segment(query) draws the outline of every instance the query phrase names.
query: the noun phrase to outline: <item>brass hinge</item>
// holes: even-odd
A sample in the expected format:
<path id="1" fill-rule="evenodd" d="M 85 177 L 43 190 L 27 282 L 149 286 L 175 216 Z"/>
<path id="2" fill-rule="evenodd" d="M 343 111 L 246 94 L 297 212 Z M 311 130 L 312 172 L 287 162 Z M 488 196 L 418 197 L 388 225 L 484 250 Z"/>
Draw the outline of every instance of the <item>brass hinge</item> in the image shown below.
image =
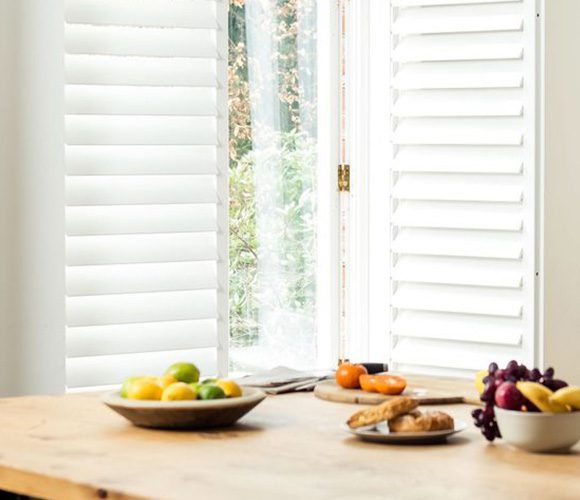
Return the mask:
<path id="1" fill-rule="evenodd" d="M 350 166 L 347 164 L 339 164 L 338 167 L 338 190 L 341 192 L 346 192 L 350 191 Z"/>

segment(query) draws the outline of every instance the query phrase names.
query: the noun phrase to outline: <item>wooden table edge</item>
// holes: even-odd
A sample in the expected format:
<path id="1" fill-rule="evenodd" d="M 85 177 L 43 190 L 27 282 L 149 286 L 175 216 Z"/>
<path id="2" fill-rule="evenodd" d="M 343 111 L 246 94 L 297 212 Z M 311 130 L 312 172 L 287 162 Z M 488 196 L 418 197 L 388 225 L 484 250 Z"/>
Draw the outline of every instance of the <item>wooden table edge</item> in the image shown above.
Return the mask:
<path id="1" fill-rule="evenodd" d="M 98 498 L 132 500 L 142 500 L 147 498 L 124 493 L 108 487 L 101 487 L 49 475 L 28 471 L 24 471 L 20 469 L 0 464 L 0 489 L 11 493 L 30 496 L 40 498 Z"/>

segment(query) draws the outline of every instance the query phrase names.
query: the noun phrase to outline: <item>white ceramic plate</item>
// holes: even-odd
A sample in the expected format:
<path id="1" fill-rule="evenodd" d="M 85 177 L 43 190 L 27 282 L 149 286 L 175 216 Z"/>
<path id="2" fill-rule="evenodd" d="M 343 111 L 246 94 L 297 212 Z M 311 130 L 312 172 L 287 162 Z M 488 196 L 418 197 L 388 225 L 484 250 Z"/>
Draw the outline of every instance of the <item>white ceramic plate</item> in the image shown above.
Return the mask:
<path id="1" fill-rule="evenodd" d="M 407 432 L 391 433 L 386 422 L 380 423 L 373 427 L 368 427 L 352 429 L 345 422 L 342 426 L 343 429 L 365 441 L 392 444 L 431 444 L 444 442 L 448 437 L 466 429 L 466 424 L 461 421 L 455 420 L 454 425 L 454 429 L 450 430 L 418 432 Z"/>

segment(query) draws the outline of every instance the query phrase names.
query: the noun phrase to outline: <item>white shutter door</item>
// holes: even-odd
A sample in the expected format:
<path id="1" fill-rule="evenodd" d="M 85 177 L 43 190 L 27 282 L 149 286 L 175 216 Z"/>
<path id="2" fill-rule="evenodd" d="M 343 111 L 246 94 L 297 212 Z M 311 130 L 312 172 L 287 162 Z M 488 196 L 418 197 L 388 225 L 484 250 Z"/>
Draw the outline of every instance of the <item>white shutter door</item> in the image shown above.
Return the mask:
<path id="1" fill-rule="evenodd" d="M 486 367 L 493 359 L 501 364 L 512 357 L 533 363 L 534 313 L 535 108 L 535 10 L 533 1 L 457 0 L 391 0 L 391 114 L 393 154 L 391 161 L 391 360 L 396 370 L 459 374 Z"/>
<path id="2" fill-rule="evenodd" d="M 66 8 L 66 108 L 67 386 L 73 388 L 114 384 L 133 374 L 159 373 L 170 363 L 181 360 L 195 361 L 204 373 L 224 372 L 227 360 L 227 2 L 208 0 L 68 0 Z"/>

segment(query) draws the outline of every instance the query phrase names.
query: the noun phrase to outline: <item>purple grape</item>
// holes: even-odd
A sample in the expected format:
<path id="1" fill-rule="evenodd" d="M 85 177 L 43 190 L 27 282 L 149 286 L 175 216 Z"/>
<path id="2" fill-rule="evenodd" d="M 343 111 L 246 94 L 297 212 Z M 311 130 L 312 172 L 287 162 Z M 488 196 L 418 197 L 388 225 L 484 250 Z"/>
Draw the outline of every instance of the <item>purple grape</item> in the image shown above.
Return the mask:
<path id="1" fill-rule="evenodd" d="M 483 411 L 481 408 L 477 408 L 477 409 L 472 410 L 471 414 L 472 418 L 476 419 L 481 415 Z"/>
<path id="2" fill-rule="evenodd" d="M 503 381 L 505 377 L 507 374 L 505 369 L 499 369 L 494 373 L 495 378 Z"/>
<path id="3" fill-rule="evenodd" d="M 519 364 L 514 360 L 510 360 L 506 366 L 506 372 L 509 374 L 515 374 L 517 371 L 519 367 Z"/>
<path id="4" fill-rule="evenodd" d="M 555 392 L 556 391 L 564 387 L 568 386 L 567 382 L 557 379 L 546 379 L 542 382 L 545 387 L 546 387 Z"/>
<path id="5" fill-rule="evenodd" d="M 523 364 L 519 366 L 517 375 L 520 380 L 527 380 L 529 376 L 529 371 L 525 365 Z"/>
<path id="6" fill-rule="evenodd" d="M 544 372 L 543 376 L 546 380 L 546 378 L 550 379 L 553 378 L 555 372 L 553 367 L 548 367 Z"/>
<path id="7" fill-rule="evenodd" d="M 493 376 L 498 369 L 498 364 L 494 362 L 491 362 L 488 368 L 488 373 Z"/>
<path id="8" fill-rule="evenodd" d="M 532 381 L 537 382 L 541 377 L 541 373 L 539 369 L 537 368 L 533 368 L 530 372 L 529 376 L 529 380 Z"/>
<path id="9" fill-rule="evenodd" d="M 525 398 L 524 399 L 523 406 L 525 406 L 528 412 L 540 412 L 539 408 L 536 407 L 532 402 Z"/>

